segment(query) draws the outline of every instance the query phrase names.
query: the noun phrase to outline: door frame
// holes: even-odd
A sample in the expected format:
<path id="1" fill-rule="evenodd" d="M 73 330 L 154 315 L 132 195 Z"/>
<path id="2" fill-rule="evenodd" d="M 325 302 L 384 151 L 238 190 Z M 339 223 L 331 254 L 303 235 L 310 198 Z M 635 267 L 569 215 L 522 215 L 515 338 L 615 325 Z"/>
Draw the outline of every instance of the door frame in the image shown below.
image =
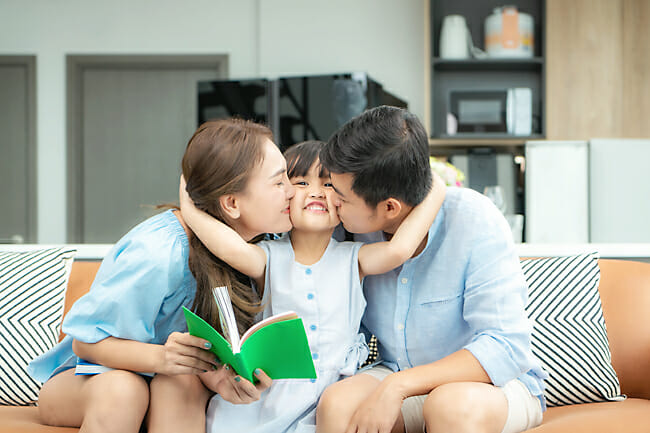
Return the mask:
<path id="1" fill-rule="evenodd" d="M 26 74 L 26 111 L 25 116 L 26 120 L 27 158 L 25 169 L 28 196 L 26 202 L 27 220 L 25 238 L 22 242 L 29 243 L 36 243 L 38 234 L 37 223 L 37 187 L 38 181 L 37 162 L 36 105 L 36 55 L 0 55 L 0 66 L 21 66 L 25 68 Z"/>
<path id="2" fill-rule="evenodd" d="M 224 54 L 200 55 L 137 55 L 66 55 L 67 108 L 67 118 L 66 122 L 67 144 L 67 242 L 79 243 L 83 242 L 84 225 L 83 204 L 84 159 L 82 139 L 83 135 L 83 81 L 84 73 L 90 69 L 101 69 L 150 70 L 155 71 L 197 69 L 203 69 L 217 72 L 218 76 L 225 78 L 228 76 L 228 56 Z"/>

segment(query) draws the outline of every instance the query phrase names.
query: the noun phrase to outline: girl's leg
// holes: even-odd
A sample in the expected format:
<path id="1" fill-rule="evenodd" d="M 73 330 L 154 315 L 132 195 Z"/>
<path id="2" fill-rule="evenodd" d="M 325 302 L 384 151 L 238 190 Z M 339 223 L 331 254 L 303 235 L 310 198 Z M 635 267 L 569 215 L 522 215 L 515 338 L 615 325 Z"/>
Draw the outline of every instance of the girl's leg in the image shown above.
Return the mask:
<path id="1" fill-rule="evenodd" d="M 179 432 L 198 433 L 205 433 L 206 405 L 212 393 L 205 387 L 197 375 L 189 375 L 167 376 L 158 374 L 153 379 L 150 386 L 151 394 L 150 405 L 147 423 L 149 433 Z"/>
<path id="2" fill-rule="evenodd" d="M 379 385 L 381 381 L 377 378 L 369 374 L 362 373 L 345 379 L 329 386 L 322 395 L 318 404 L 317 413 L 317 433 L 325 433 L 344 432 L 347 428 L 350 421 L 355 412 L 360 405 Z M 401 413 L 392 431 L 394 433 L 403 432 L 403 421 Z"/>
<path id="3" fill-rule="evenodd" d="M 44 423 L 56 426 L 80 427 L 80 432 L 138 432 L 146 413 L 149 401 L 149 390 L 146 381 L 140 376 L 131 372 L 116 370 L 92 376 L 75 376 L 73 368 L 57 375 L 46 382 L 39 395 L 39 413 Z"/>

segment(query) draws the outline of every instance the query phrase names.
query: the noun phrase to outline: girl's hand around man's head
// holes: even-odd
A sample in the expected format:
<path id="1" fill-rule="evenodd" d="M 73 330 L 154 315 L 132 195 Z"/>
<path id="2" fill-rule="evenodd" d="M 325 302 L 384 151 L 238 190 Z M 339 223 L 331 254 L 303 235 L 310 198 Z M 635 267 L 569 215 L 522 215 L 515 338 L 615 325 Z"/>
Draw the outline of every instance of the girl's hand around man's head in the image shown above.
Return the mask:
<path id="1" fill-rule="evenodd" d="M 259 369 L 255 370 L 255 376 L 259 381 L 256 385 L 238 375 L 228 365 L 224 365 L 215 370 L 200 374 L 199 376 L 205 386 L 209 389 L 220 395 L 225 400 L 233 404 L 248 404 L 253 402 L 259 400 L 262 392 L 270 387 L 272 383 L 272 379 Z"/>

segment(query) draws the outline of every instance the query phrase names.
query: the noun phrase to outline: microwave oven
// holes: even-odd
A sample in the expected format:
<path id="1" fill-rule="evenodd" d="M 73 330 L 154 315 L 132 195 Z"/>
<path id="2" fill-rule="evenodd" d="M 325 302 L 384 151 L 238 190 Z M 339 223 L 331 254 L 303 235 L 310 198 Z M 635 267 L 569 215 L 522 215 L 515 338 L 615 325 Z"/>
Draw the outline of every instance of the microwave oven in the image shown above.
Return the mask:
<path id="1" fill-rule="evenodd" d="M 449 96 L 449 106 L 447 118 L 447 135 L 454 135 L 458 133 L 480 134 L 497 133 L 518 136 L 532 136 L 532 90 L 528 88 L 509 88 L 497 90 L 451 90 Z"/>

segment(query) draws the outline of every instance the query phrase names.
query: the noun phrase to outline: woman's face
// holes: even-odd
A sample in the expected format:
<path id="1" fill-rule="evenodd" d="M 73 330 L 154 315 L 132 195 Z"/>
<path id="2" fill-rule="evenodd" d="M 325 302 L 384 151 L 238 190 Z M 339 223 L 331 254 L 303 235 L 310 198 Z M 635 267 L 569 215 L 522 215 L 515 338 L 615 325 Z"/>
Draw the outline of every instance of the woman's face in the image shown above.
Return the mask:
<path id="1" fill-rule="evenodd" d="M 289 231 L 292 227 L 289 214 L 289 202 L 295 192 L 295 188 L 291 185 L 287 176 L 287 168 L 285 159 L 275 144 L 267 138 L 263 145 L 263 161 L 252 173 L 245 190 L 240 193 L 236 194 L 240 210 L 240 217 L 237 231 L 244 239 L 249 240 L 262 233 L 279 233 Z"/>

